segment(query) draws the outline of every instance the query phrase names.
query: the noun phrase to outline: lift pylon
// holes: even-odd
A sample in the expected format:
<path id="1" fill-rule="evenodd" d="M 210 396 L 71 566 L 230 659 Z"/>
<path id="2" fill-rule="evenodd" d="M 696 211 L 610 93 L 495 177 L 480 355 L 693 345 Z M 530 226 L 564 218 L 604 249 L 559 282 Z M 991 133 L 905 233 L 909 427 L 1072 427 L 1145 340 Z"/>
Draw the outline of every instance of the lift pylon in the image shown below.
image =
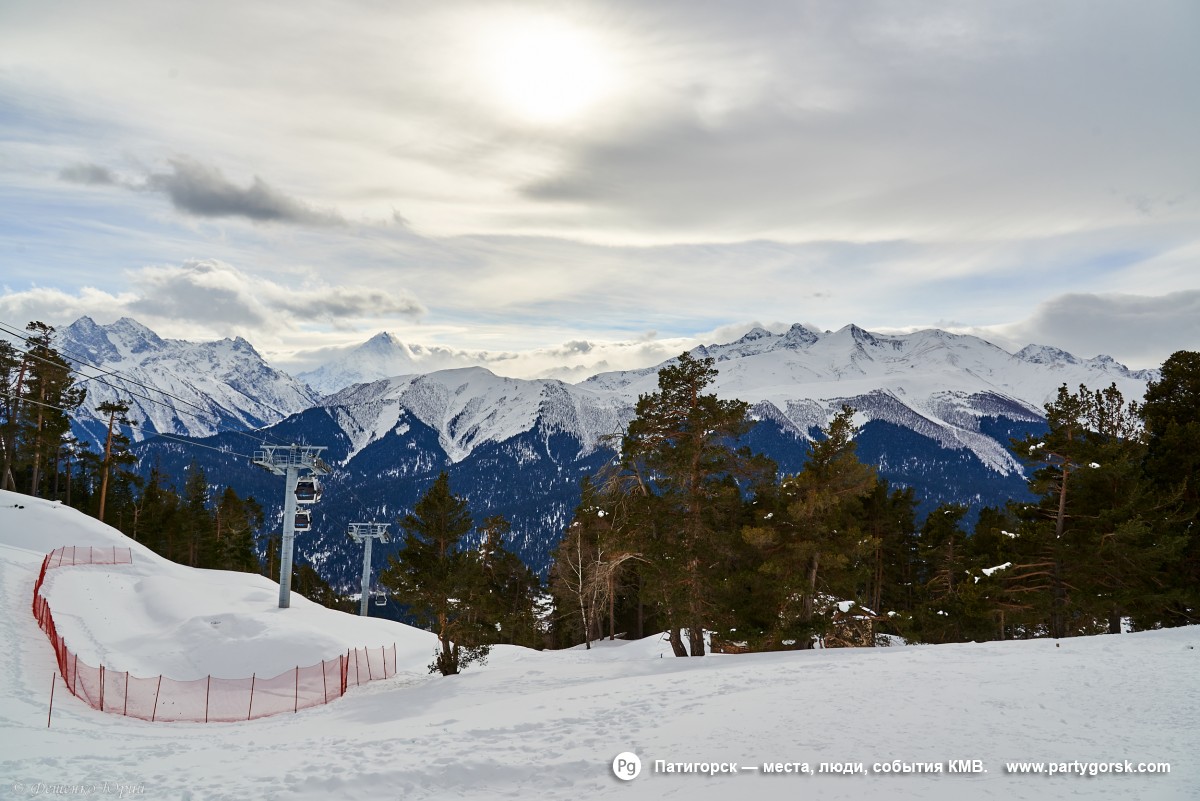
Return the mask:
<path id="1" fill-rule="evenodd" d="M 369 602 L 371 596 L 370 587 L 372 543 L 375 538 L 385 543 L 389 541 L 387 530 L 389 524 L 373 522 L 370 523 L 350 523 L 348 532 L 349 536 L 356 541 L 364 544 L 364 559 L 361 583 L 360 616 L 368 616 Z"/>
<path id="2" fill-rule="evenodd" d="M 281 546 L 279 608 L 288 608 L 290 604 L 290 591 L 297 510 L 296 485 L 303 470 L 315 475 L 323 475 L 329 473 L 329 467 L 318 457 L 327 447 L 291 444 L 286 446 L 272 446 L 264 445 L 254 453 L 254 463 L 276 474 L 286 476 L 283 517 L 283 528 Z"/>

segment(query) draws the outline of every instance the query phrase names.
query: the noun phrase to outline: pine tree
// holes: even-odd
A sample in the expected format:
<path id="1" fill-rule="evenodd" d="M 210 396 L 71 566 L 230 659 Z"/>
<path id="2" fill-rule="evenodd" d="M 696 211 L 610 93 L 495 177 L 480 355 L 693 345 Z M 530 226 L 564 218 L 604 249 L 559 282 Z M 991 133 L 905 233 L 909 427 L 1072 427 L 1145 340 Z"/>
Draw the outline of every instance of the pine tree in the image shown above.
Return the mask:
<path id="1" fill-rule="evenodd" d="M 213 516 L 208 507 L 210 490 L 205 470 L 194 460 L 189 467 L 184 487 L 180 512 L 180 531 L 183 547 L 182 551 L 175 560 L 192 567 L 215 567 L 215 528 Z"/>
<path id="2" fill-rule="evenodd" d="M 704 655 L 704 630 L 721 626 L 725 612 L 715 601 L 716 589 L 738 539 L 743 503 L 741 481 L 753 483 L 774 472 L 773 465 L 743 449 L 735 449 L 734 441 L 749 430 L 748 404 L 737 400 L 723 400 L 702 391 L 717 377 L 712 358 L 696 359 L 684 352 L 675 363 L 658 371 L 658 392 L 640 396 L 622 443 L 622 466 L 626 484 L 636 499 L 639 535 L 636 549 L 641 555 L 642 586 L 665 620 L 675 655 Z M 680 632 L 686 628 L 690 640 L 686 649 Z"/>
<path id="3" fill-rule="evenodd" d="M 130 409 L 125 401 L 113 402 L 105 401 L 95 409 L 99 413 L 107 417 L 107 429 L 103 459 L 100 465 L 100 485 L 97 517 L 102 523 L 105 519 L 109 482 L 113 472 L 123 465 L 136 464 L 137 458 L 129 451 L 130 439 L 120 431 L 120 427 L 131 424 L 125 416 Z"/>
<path id="4" fill-rule="evenodd" d="M 919 542 L 920 573 L 919 606 L 914 616 L 913 638 L 923 642 L 940 643 L 990 639 L 995 631 L 986 585 L 980 585 L 980 580 L 985 577 L 969 544 L 969 539 L 961 526 L 968 510 L 962 504 L 942 504 L 929 515 L 922 527 Z"/>
<path id="5" fill-rule="evenodd" d="M 472 590 L 480 585 L 478 559 L 462 549 L 463 538 L 474 528 L 467 502 L 450 491 L 448 475 L 444 471 L 418 501 L 413 511 L 399 521 L 404 534 L 404 548 L 389 560 L 389 566 L 381 573 L 380 580 L 420 623 L 431 628 L 438 637 L 439 649 L 429 670 L 446 676 L 455 674 L 473 662 L 486 660 L 489 648 L 486 624 L 471 608 Z"/>
<path id="6" fill-rule="evenodd" d="M 489 634 L 488 641 L 492 643 L 514 644 L 537 648 L 543 647 L 542 636 L 536 617 L 535 610 L 541 584 L 536 574 L 505 546 L 505 540 L 511 530 L 511 525 L 503 516 L 495 515 L 485 518 L 480 527 L 483 538 L 474 556 L 478 560 L 480 585 L 470 594 L 475 612 L 483 623 Z"/>
<path id="7" fill-rule="evenodd" d="M 227 485 L 214 511 L 214 562 L 213 566 L 220 569 L 247 572 L 258 572 L 259 564 L 255 549 L 255 531 L 263 525 L 263 508 L 251 497 L 241 499 L 233 488 Z"/>
<path id="8" fill-rule="evenodd" d="M 1173 499 L 1177 508 L 1171 520 L 1156 522 L 1155 529 L 1165 535 L 1175 538 L 1181 547 L 1178 557 L 1166 570 L 1161 591 L 1164 611 L 1154 619 L 1141 621 L 1143 626 L 1192 624 L 1200 622 L 1200 351 L 1180 351 L 1171 355 L 1161 367 L 1162 379 L 1149 384 L 1140 412 L 1145 426 L 1147 449 L 1144 465 L 1147 477 L 1161 497 Z"/>
<path id="9" fill-rule="evenodd" d="M 1126 402 L 1115 386 L 1097 392 L 1082 386 L 1073 394 L 1064 385 L 1046 409 L 1050 429 L 1043 438 L 1029 437 L 1017 449 L 1042 465 L 1031 478 L 1031 488 L 1040 496 L 1037 504 L 1020 510 L 1021 557 L 1004 576 L 1010 593 L 1021 592 L 1043 613 L 1048 634 L 1055 637 L 1120 630 L 1121 619 L 1138 609 L 1144 617 L 1163 605 L 1160 578 L 1163 571 L 1176 561 L 1185 544 L 1182 536 L 1165 525 L 1178 516 L 1172 495 L 1153 491 L 1143 470 L 1146 451 L 1138 419 L 1141 409 Z"/>
<path id="10" fill-rule="evenodd" d="M 20 487 L 29 495 L 42 495 L 47 464 L 52 462 L 70 428 L 69 414 L 83 403 L 86 391 L 76 385 L 69 365 L 53 347 L 54 327 L 35 320 L 25 327 L 31 334 L 26 339 L 27 347 L 18 360 L 16 350 L 8 345 L 0 354 L 0 375 L 4 405 L 0 435 L 3 465 L 0 469 L 0 487 L 16 491 Z M 19 483 L 16 473 L 19 469 L 22 475 Z"/>
<path id="11" fill-rule="evenodd" d="M 912 487 L 892 490 L 886 480 L 878 479 L 871 492 L 862 499 L 862 528 L 875 544 L 871 560 L 870 583 L 865 597 L 868 608 L 881 615 L 895 613 L 894 617 L 911 613 L 915 604 L 914 588 L 917 580 L 916 572 L 918 539 L 916 535 L 916 501 Z"/>
<path id="12" fill-rule="evenodd" d="M 763 553 L 762 573 L 769 578 L 770 590 L 776 599 L 777 639 L 782 645 L 791 642 L 801 649 L 811 648 L 830 622 L 824 615 L 830 601 L 855 600 L 856 589 L 868 586 L 872 556 L 879 544 L 863 530 L 863 503 L 877 485 L 874 470 L 860 462 L 855 454 L 853 409 L 844 407 L 811 445 L 809 458 L 800 473 L 783 478 L 772 517 L 743 532 Z"/>

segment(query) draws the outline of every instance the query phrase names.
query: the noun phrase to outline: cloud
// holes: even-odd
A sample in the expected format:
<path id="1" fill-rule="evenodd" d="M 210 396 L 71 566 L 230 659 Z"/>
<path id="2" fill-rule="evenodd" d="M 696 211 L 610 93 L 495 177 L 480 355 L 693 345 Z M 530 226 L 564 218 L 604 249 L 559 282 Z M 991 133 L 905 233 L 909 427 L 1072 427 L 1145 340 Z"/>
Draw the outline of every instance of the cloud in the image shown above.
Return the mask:
<path id="1" fill-rule="evenodd" d="M 166 194 L 176 209 L 182 212 L 203 217 L 241 217 L 257 222 L 282 222 L 324 226 L 344 224 L 344 220 L 335 212 L 316 209 L 279 191 L 256 176 L 248 186 L 240 187 L 231 182 L 217 169 L 187 157 L 170 158 L 171 172 L 151 174 L 146 180 L 145 188 Z"/>
<path id="2" fill-rule="evenodd" d="M 94 163 L 81 162 L 60 169 L 59 179 L 71 183 L 96 186 L 120 186 L 127 189 L 156 192 L 166 195 L 176 210 L 189 215 L 207 218 L 239 217 L 258 223 L 275 222 L 319 226 L 343 226 L 347 222 L 335 211 L 317 209 L 284 193 L 256 176 L 244 187 L 236 185 L 218 169 L 186 156 L 167 159 L 171 171 L 151 173 L 140 182 L 123 180 L 111 169 Z M 394 225 L 407 226 L 407 221 L 393 209 L 390 218 Z"/>
<path id="3" fill-rule="evenodd" d="M 15 292 L 7 290 L 0 296 L 0 314 L 7 323 L 19 326 L 27 321 L 41 320 L 57 327 L 64 326 L 84 315 L 99 319 L 117 319 L 136 297 L 133 293 L 114 294 L 90 287 L 83 287 L 75 295 L 56 288 L 34 287 L 25 291 Z"/>
<path id="4" fill-rule="evenodd" d="M 427 312 L 416 296 L 404 291 L 386 292 L 373 287 L 308 283 L 292 286 L 252 275 L 217 260 L 194 260 L 178 265 L 148 267 L 129 273 L 131 291 L 114 294 L 86 286 L 76 294 L 44 287 L 0 295 L 0 309 L 8 320 L 44 319 L 57 325 L 65 325 L 86 314 L 100 321 L 133 316 L 165 336 L 190 337 L 241 335 L 255 341 L 273 340 L 281 334 L 321 325 L 337 328 L 355 328 L 367 320 L 404 318 L 414 320 Z"/>
<path id="5" fill-rule="evenodd" d="M 1030 343 L 1053 345 L 1085 358 L 1106 354 L 1133 368 L 1157 367 L 1176 350 L 1200 351 L 1200 290 L 1184 290 L 1156 296 L 1125 294 L 1103 294 L 1075 293 L 1061 295 L 1039 305 L 1030 318 L 1011 324 L 978 329 L 977 333 L 1015 350 Z"/>
<path id="6" fill-rule="evenodd" d="M 291 287 L 251 275 L 216 260 L 197 260 L 174 266 L 153 267 L 142 270 L 135 278 L 139 298 L 128 305 L 131 311 L 161 318 L 177 317 L 215 325 L 225 324 L 251 327 L 275 327 L 279 318 L 295 326 L 321 321 L 344 326 L 354 319 L 392 316 L 419 317 L 426 311 L 415 297 L 405 292 L 390 293 L 368 287 L 323 285 Z"/>
<path id="7" fill-rule="evenodd" d="M 114 185 L 119 182 L 117 176 L 109 169 L 100 165 L 89 163 L 79 163 L 62 169 L 59 174 L 60 179 L 67 182 L 88 185 Z"/>

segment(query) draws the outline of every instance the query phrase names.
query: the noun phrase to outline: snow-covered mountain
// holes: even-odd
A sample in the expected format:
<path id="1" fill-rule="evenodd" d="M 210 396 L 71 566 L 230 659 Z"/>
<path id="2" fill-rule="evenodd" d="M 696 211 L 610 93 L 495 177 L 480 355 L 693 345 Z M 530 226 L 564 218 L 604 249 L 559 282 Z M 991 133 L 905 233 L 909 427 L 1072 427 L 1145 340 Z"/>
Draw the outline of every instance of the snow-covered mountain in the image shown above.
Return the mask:
<path id="1" fill-rule="evenodd" d="M 981 418 L 1001 417 L 1017 421 L 1042 420 L 1044 404 L 1053 399 L 1063 383 L 1073 391 L 1081 384 L 1097 390 L 1115 383 L 1128 400 L 1141 400 L 1148 382 L 1158 377 L 1158 371 L 1132 371 L 1105 355 L 1085 361 L 1058 349 L 1031 345 L 1014 355 L 980 338 L 933 329 L 900 335 L 873 334 L 852 324 L 824 334 L 797 324 L 780 335 L 756 327 L 735 342 L 698 347 L 691 352 L 696 357 L 713 357 L 719 372 L 713 388 L 719 396 L 749 401 L 756 417 L 774 419 L 804 438 L 845 403 L 859 410 L 863 422 L 875 420 L 896 424 L 929 438 L 948 449 L 968 449 L 989 468 L 1003 474 L 1020 469 L 1003 443 L 979 432 Z M 657 389 L 657 368 L 597 375 L 579 384 L 581 388 L 611 391 L 632 398 Z"/>
<path id="2" fill-rule="evenodd" d="M 477 360 L 471 353 L 440 346 L 427 346 L 402 342 L 389 332 L 381 332 L 360 345 L 348 350 L 314 370 L 299 373 L 297 377 L 320 395 L 332 394 L 355 384 L 375 381 L 385 378 L 473 365 Z"/>
<path id="3" fill-rule="evenodd" d="M 714 358 L 719 372 L 713 389 L 720 396 L 750 402 L 755 418 L 772 420 L 798 438 L 805 439 L 845 403 L 859 410 L 861 422 L 884 421 L 915 431 L 948 449 L 967 449 L 990 469 L 1005 475 L 1021 469 L 1004 444 L 980 431 L 980 418 L 999 417 L 1026 422 L 1040 421 L 1044 405 L 1064 382 L 1073 390 L 1080 384 L 1099 390 L 1114 382 L 1128 399 L 1140 399 L 1155 371 L 1133 372 L 1106 356 L 1084 361 L 1057 349 L 1031 346 L 1014 355 L 981 339 L 934 330 L 888 336 L 870 333 L 852 324 L 834 332 L 820 333 L 798 324 L 780 335 L 756 327 L 735 342 L 697 347 L 692 355 Z M 479 443 L 504 441 L 541 423 L 545 428 L 570 434 L 589 452 L 603 436 L 619 432 L 631 417 L 638 395 L 656 391 L 658 367 L 600 374 L 575 385 L 551 379 L 524 380 L 498 377 L 480 367 L 401 376 L 353 386 L 322 400 L 353 444 L 349 458 L 392 429 L 408 413 L 435 431 L 447 455 L 455 462 L 465 459 Z"/>
<path id="4" fill-rule="evenodd" d="M 552 379 L 529 380 L 500 377 L 479 366 L 392 378 L 367 384 L 359 384 L 328 397 L 321 402 L 352 443 L 347 461 L 384 435 L 403 425 L 405 417 L 412 417 L 437 432 L 441 446 L 452 461 L 460 462 L 484 442 L 502 443 L 539 425 L 547 431 L 569 434 L 586 451 L 592 451 L 603 436 L 619 434 L 632 415 L 633 405 L 625 394 L 581 388 Z"/>
<path id="5" fill-rule="evenodd" d="M 543 570 L 579 498 L 579 479 L 595 472 L 613 456 L 613 439 L 632 417 L 638 395 L 656 391 L 658 367 L 601 374 L 574 385 L 553 379 L 502 378 L 479 366 L 394 376 L 357 384 L 322 398 L 317 404 L 260 432 L 266 439 L 328 446 L 323 458 L 335 468 L 300 554 L 331 580 L 348 586 L 357 574 L 357 552 L 344 535 L 348 522 L 393 519 L 411 507 L 439 471 L 448 471 L 454 491 L 468 499 L 475 519 L 502 513 L 512 524 L 513 548 L 533 567 Z M 696 347 L 694 354 L 715 359 L 717 395 L 749 401 L 757 424 L 744 443 L 775 460 L 784 473 L 801 469 L 809 437 L 846 403 L 859 411 L 858 455 L 894 485 L 912 487 L 925 512 L 942 502 L 998 506 L 1027 492 L 1023 468 L 1008 447 L 1009 439 L 1044 429 L 1044 406 L 1063 384 L 1101 389 L 1115 383 L 1128 400 L 1139 400 L 1156 371 L 1131 371 L 1105 356 L 1084 360 L 1051 348 L 1029 347 L 1015 355 L 975 337 L 930 330 L 901 335 L 874 334 L 852 325 L 829 333 L 798 326 L 779 334 L 756 328 L 734 342 Z M 225 455 L 150 441 L 138 452 L 169 475 L 178 475 L 196 457 L 208 473 L 263 501 L 269 515 L 278 514 L 278 481 L 236 455 L 245 445 L 227 433 L 204 442 L 229 452 Z"/>
<path id="6" fill-rule="evenodd" d="M 104 401 L 126 400 L 131 408 L 128 417 L 137 424 L 131 432 L 136 440 L 158 433 L 204 437 L 223 429 L 251 429 L 269 425 L 313 405 L 318 398 L 308 387 L 285 373 L 271 368 L 248 341 L 239 338 L 199 343 L 164 339 L 131 318 L 123 318 L 109 325 L 98 325 L 90 317 L 83 317 L 58 332 L 57 348 L 83 373 L 96 379 L 78 379 L 87 390 L 87 399 L 76 419 L 81 435 L 95 440 L 103 435 L 107 420 L 93 410 Z"/>

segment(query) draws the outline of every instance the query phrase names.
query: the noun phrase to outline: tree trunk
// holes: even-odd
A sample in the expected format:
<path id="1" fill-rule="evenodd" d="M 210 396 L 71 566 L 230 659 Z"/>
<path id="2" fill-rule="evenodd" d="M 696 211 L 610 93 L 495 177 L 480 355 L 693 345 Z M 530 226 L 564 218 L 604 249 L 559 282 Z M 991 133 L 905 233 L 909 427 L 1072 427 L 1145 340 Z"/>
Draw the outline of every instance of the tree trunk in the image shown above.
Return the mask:
<path id="1" fill-rule="evenodd" d="M 610 571 L 608 578 L 608 596 L 609 640 L 614 642 L 615 638 L 615 571 Z"/>
<path id="2" fill-rule="evenodd" d="M 1062 546 L 1061 539 L 1065 531 L 1065 515 L 1069 469 L 1065 461 L 1063 465 L 1058 508 L 1055 523 L 1055 555 L 1052 580 L 1052 592 L 1051 635 L 1056 639 L 1066 636 L 1066 591 L 1062 574 L 1062 562 L 1059 553 Z"/>
<path id="3" fill-rule="evenodd" d="M 109 413 L 110 415 L 102 472 L 101 487 L 101 494 L 99 503 L 98 520 L 104 522 L 107 488 L 110 464 L 110 460 L 112 437 L 112 431 L 115 418 L 115 411 Z"/>
<path id="4" fill-rule="evenodd" d="M 12 467 L 14 462 L 20 402 L 24 379 L 28 366 L 28 358 L 23 358 L 18 376 L 7 420 L 11 432 L 5 443 L 4 453 L 3 476 L 0 476 L 0 488 L 12 491 L 16 490 L 15 484 L 12 473 Z"/>
<path id="5" fill-rule="evenodd" d="M 692 657 L 701 657 L 705 655 L 704 634 L 704 628 L 694 626 L 689 629 L 689 641 Z"/>
<path id="6" fill-rule="evenodd" d="M 683 643 L 680 629 L 672 627 L 669 631 L 669 640 L 675 657 L 687 657 L 688 653 Z"/>

